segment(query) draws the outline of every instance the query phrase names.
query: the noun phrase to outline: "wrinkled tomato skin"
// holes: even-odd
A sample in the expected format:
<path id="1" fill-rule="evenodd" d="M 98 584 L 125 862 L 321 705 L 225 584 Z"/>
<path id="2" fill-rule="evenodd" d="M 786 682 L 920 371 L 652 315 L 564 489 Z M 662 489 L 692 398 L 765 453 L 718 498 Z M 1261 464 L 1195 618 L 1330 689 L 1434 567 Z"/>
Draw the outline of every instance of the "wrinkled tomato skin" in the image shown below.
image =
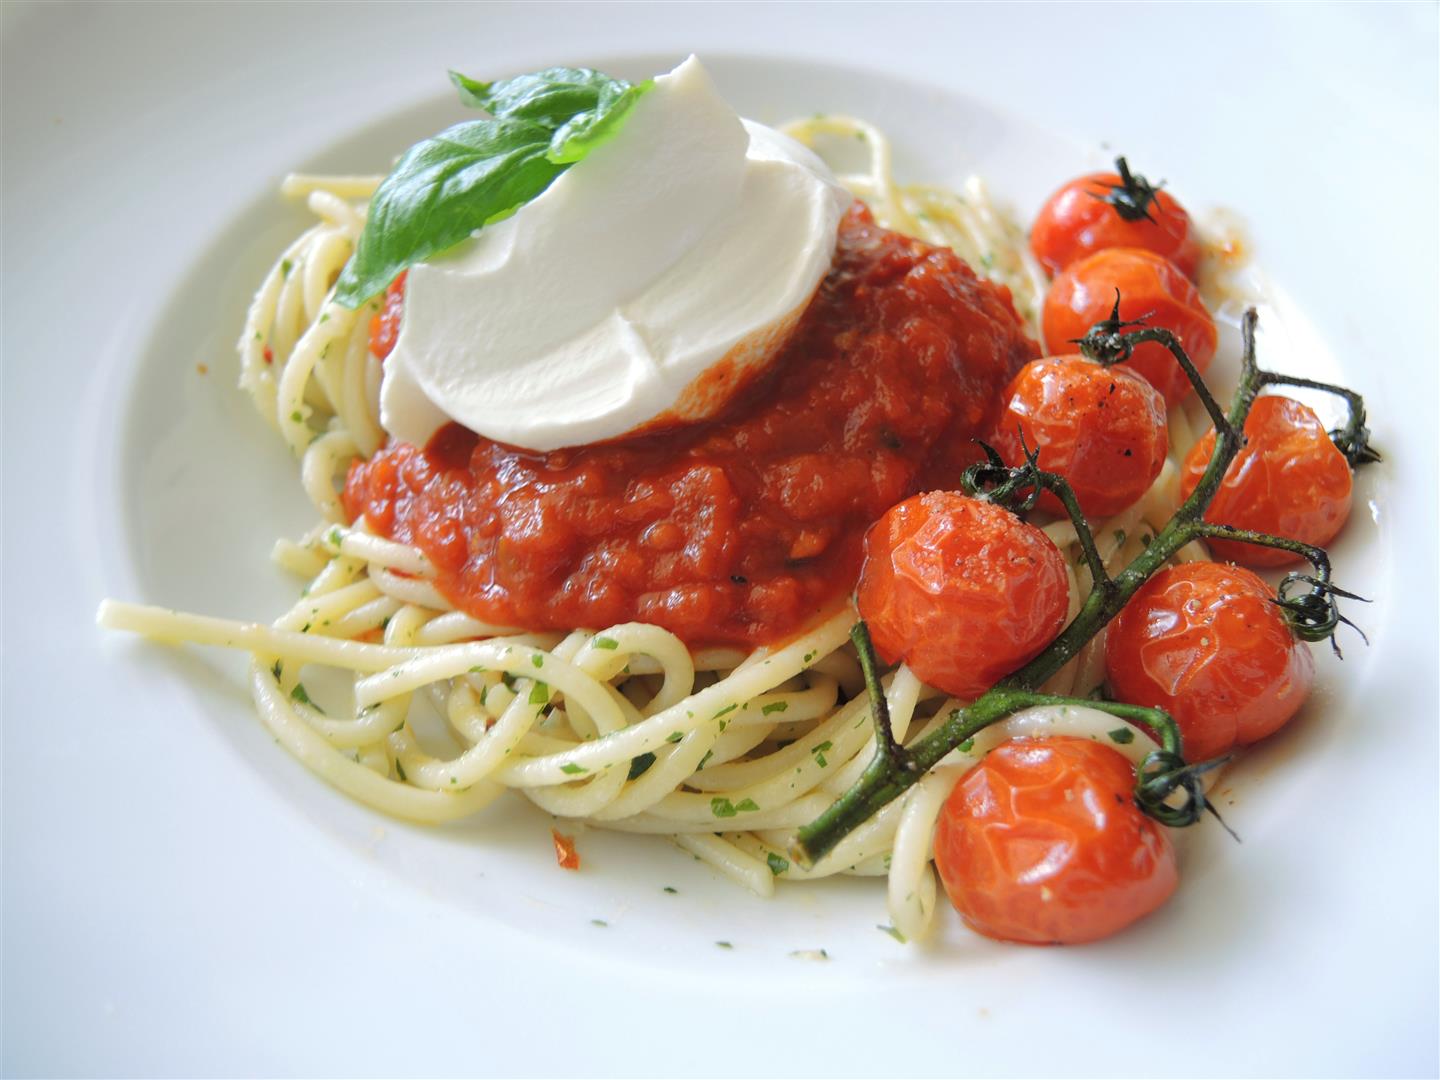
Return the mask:
<path id="1" fill-rule="evenodd" d="M 1313 659 L 1307 644 L 1295 638 L 1267 584 L 1250 570 L 1222 563 L 1194 562 L 1160 570 L 1139 589 L 1108 628 L 1105 654 L 1107 682 L 1113 697 L 1122 702 L 1164 709 L 1172 715 L 1182 732 L 1184 757 L 1193 762 L 1210 759 L 1271 735 L 1293 717 L 1307 699 L 1313 680 Z"/>
<path id="2" fill-rule="evenodd" d="M 1004 385 L 1036 354 L 1005 290 L 982 280 L 954 253 L 881 228 L 858 203 L 841 222 L 833 265 L 789 341 L 767 370 L 711 420 L 543 454 L 502 445 L 452 424 L 441 429 L 424 449 L 394 441 L 348 471 L 343 503 L 351 520 L 363 515 L 377 534 L 421 548 L 436 568 L 435 586 L 454 606 L 490 623 L 529 630 L 595 628 L 636 620 L 663 626 L 691 645 L 771 645 L 801 632 L 846 602 L 860 569 L 864 533 L 893 504 L 919 491 L 952 484 L 980 454 L 974 441 L 990 431 Z"/>
<path id="3" fill-rule="evenodd" d="M 1092 520 L 1119 513 L 1140 499 L 1158 476 L 1168 454 L 1168 423 L 1164 399 L 1142 376 L 1121 364 L 1107 369 L 1075 355 L 1045 358 L 1026 365 L 1006 389 L 1003 408 L 992 437 L 992 444 L 1011 467 L 1024 464 L 1024 447 L 1039 451 L 1040 469 L 1060 474 L 1069 482 L 1085 515 Z M 1058 498 L 1047 490 L 1041 495 L 1040 504 L 1055 513 L 1065 512 Z"/>
<path id="4" fill-rule="evenodd" d="M 1128 221 L 1101 197 L 1122 181 L 1116 173 L 1096 173 L 1073 180 L 1056 191 L 1039 210 L 1031 231 L 1031 250 L 1049 274 L 1055 275 L 1073 263 L 1102 250 L 1113 248 L 1135 248 L 1150 251 L 1173 262 L 1188 277 L 1194 279 L 1202 253 L 1190 216 L 1172 196 L 1161 190 L 1148 207 L 1151 219 Z"/>
<path id="5" fill-rule="evenodd" d="M 1218 339 L 1216 328 L 1195 287 L 1175 265 L 1150 252 L 1136 249 L 1106 249 L 1070 266 L 1054 279 L 1043 304 L 1042 327 L 1048 353 L 1060 353 L 1074 348 L 1070 343 L 1085 336 L 1093 325 L 1110 317 L 1117 288 L 1121 295 L 1120 314 L 1123 321 L 1144 318 L 1147 327 L 1168 329 L 1177 336 L 1198 371 L 1203 374 L 1214 356 Z M 1125 363 L 1145 377 L 1173 406 L 1193 391 L 1190 382 L 1170 352 L 1157 341 L 1139 344 Z"/>
<path id="6" fill-rule="evenodd" d="M 1014 739 L 1000 745 L 961 778 L 942 809 L 935 835 L 935 864 L 953 905 L 973 930 L 999 940 L 1035 944 L 1077 944 L 1106 938 L 1160 907 L 1176 889 L 1178 872 L 1174 848 L 1165 828 L 1141 812 L 1131 799 L 1135 780 L 1132 764 L 1115 750 L 1084 738 L 1055 737 L 1040 739 Z"/>
<path id="7" fill-rule="evenodd" d="M 1068 610 L 1069 588 L 1064 558 L 1045 534 L 998 506 L 952 492 L 930 492 L 898 503 L 873 526 L 865 538 L 865 555 L 856 600 L 879 655 L 891 664 L 902 659 L 923 682 L 963 699 L 973 699 L 1039 653 L 1059 632 Z"/>
<path id="8" fill-rule="evenodd" d="M 1247 441 L 1230 465 L 1204 517 L 1207 521 L 1271 534 L 1323 547 L 1341 531 L 1348 517 L 1352 498 L 1352 471 L 1315 413 L 1302 403 L 1282 396 L 1258 397 L 1245 421 L 1244 432 Z M 1277 567 L 1300 561 L 1301 557 L 1282 550 L 1233 541 L 1206 540 L 1215 557 L 1257 567 Z M 1190 497 L 1214 453 L 1215 435 L 1213 428 L 1189 451 L 1181 471 L 1182 498 Z"/>

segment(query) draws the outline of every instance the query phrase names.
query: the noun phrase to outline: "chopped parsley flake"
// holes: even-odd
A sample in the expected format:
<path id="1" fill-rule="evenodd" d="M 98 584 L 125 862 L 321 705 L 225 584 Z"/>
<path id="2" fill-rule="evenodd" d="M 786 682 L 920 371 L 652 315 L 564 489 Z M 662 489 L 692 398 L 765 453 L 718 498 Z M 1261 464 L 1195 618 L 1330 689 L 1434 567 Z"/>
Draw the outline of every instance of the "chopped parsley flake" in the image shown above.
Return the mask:
<path id="1" fill-rule="evenodd" d="M 723 949 L 730 950 L 734 948 L 733 944 L 728 941 L 715 941 L 716 946 Z"/>
<path id="2" fill-rule="evenodd" d="M 777 876 L 784 873 L 789 869 L 790 865 L 789 861 L 776 853 L 771 852 L 767 854 L 767 863 L 773 875 Z"/>
<path id="3" fill-rule="evenodd" d="M 273 674 L 278 683 L 282 675 L 283 665 L 282 660 L 277 660 L 271 668 Z"/>
<path id="4" fill-rule="evenodd" d="M 296 423 L 302 423 L 304 419 L 302 413 L 298 410 L 294 410 L 291 415 L 291 420 Z"/>
<path id="5" fill-rule="evenodd" d="M 282 279 L 287 279 L 293 267 L 291 260 L 286 259 L 281 262 Z"/>
<path id="6" fill-rule="evenodd" d="M 343 538 L 339 527 L 332 527 L 326 535 L 326 541 L 332 546 L 337 548 L 341 546 Z"/>
<path id="7" fill-rule="evenodd" d="M 906 940 L 905 936 L 892 925 L 880 924 L 876 928 L 889 935 L 898 942 L 904 944 Z"/>
<path id="8" fill-rule="evenodd" d="M 549 698 L 549 687 L 543 682 L 537 681 L 532 688 L 529 695 L 529 704 L 534 705 L 543 705 L 547 703 Z"/>
<path id="9" fill-rule="evenodd" d="M 593 639 L 593 643 L 596 648 L 611 651 L 618 649 L 618 641 L 608 636 L 602 636 Z"/>
<path id="10" fill-rule="evenodd" d="M 290 696 L 292 700 L 311 707 L 315 709 L 323 714 L 324 710 L 314 703 L 309 696 L 307 691 L 303 683 L 297 683 L 291 692 Z"/>
<path id="11" fill-rule="evenodd" d="M 758 804 L 751 798 L 747 797 L 739 803 L 735 805 L 735 809 L 740 812 L 752 812 L 760 810 Z"/>
<path id="12" fill-rule="evenodd" d="M 577 775 L 586 773 L 589 771 L 586 767 L 571 763 L 561 766 L 561 771 L 569 775 Z"/>
<path id="13" fill-rule="evenodd" d="M 684 733 L 679 731 L 675 731 L 666 736 L 666 743 L 677 743 L 683 739 Z"/>
<path id="14" fill-rule="evenodd" d="M 720 818 L 727 818 L 736 816 L 738 812 L 736 808 L 728 798 L 720 797 L 715 797 L 711 799 L 712 811 L 713 816 Z"/>
<path id="15" fill-rule="evenodd" d="M 712 719 L 716 719 L 738 708 L 739 703 L 733 703 L 715 713 Z"/>
<path id="16" fill-rule="evenodd" d="M 1134 738 L 1134 734 L 1131 729 L 1122 727 L 1109 731 L 1108 735 L 1111 740 L 1118 744 L 1125 745 L 1131 743 Z"/>
<path id="17" fill-rule="evenodd" d="M 656 759 L 654 753 L 645 753 L 632 759 L 627 779 L 634 780 L 645 773 L 654 763 Z"/>
<path id="18" fill-rule="evenodd" d="M 395 770 L 400 781 L 407 782 L 408 778 L 405 772 L 403 765 L 399 759 L 397 758 L 395 762 Z"/>
<path id="19" fill-rule="evenodd" d="M 713 755 L 713 750 L 708 750 L 697 766 L 697 771 L 702 770 Z"/>
<path id="20" fill-rule="evenodd" d="M 599 918 L 590 920 L 592 925 L 599 927 L 608 927 L 609 923 Z"/>
<path id="21" fill-rule="evenodd" d="M 674 895 L 678 893 L 678 891 L 675 887 L 669 886 L 665 886 L 662 891 L 668 894 Z"/>
<path id="22" fill-rule="evenodd" d="M 534 667 L 539 668 L 543 667 L 544 659 L 543 655 L 536 654 L 532 656 L 531 661 Z"/>
<path id="23" fill-rule="evenodd" d="M 974 749 L 974 738 L 972 737 L 965 740 L 958 745 L 957 749 L 962 752 L 967 753 Z"/>
<path id="24" fill-rule="evenodd" d="M 827 767 L 828 763 L 824 755 L 826 751 L 828 751 L 833 748 L 833 743 L 827 740 L 811 748 L 811 753 L 815 756 L 817 764 L 822 768 Z"/>
<path id="25" fill-rule="evenodd" d="M 808 665 L 812 662 L 816 655 L 817 654 L 813 651 L 806 653 L 802 662 Z"/>
<path id="26" fill-rule="evenodd" d="M 784 701 L 776 701 L 763 706 L 761 711 L 763 715 L 769 715 L 773 713 L 781 713 L 787 711 L 788 707 L 788 703 Z"/>

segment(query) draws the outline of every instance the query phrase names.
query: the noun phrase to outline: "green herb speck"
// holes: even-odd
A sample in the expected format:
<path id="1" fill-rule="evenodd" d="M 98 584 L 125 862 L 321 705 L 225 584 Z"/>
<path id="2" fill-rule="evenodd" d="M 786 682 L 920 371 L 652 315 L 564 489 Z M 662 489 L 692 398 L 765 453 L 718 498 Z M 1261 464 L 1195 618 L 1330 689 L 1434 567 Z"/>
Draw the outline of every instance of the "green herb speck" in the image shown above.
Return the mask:
<path id="1" fill-rule="evenodd" d="M 1134 734 L 1132 730 L 1128 728 L 1118 728 L 1108 732 L 1109 739 L 1118 744 L 1125 745 L 1131 743 L 1134 738 Z"/>
<path id="2" fill-rule="evenodd" d="M 790 865 L 789 861 L 776 853 L 771 852 L 767 854 L 767 863 L 773 875 L 777 876 L 784 873 L 789 869 Z"/>

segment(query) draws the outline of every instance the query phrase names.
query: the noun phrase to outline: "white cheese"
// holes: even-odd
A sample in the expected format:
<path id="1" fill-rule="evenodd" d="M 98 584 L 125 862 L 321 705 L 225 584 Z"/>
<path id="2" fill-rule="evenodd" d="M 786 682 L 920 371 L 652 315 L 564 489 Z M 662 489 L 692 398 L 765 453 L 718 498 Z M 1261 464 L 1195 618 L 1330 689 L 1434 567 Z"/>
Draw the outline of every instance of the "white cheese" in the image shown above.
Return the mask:
<path id="1" fill-rule="evenodd" d="M 542 195 L 457 248 L 409 271 L 400 335 L 385 364 L 381 395 L 381 424 L 396 439 L 422 445 L 449 419 L 496 441 L 540 451 L 610 439 L 658 421 L 699 419 L 716 412 L 745 377 L 773 359 L 832 263 L 839 219 L 852 199 L 816 155 L 776 131 L 740 118 L 719 96 L 701 64 L 692 56 L 641 97 L 615 137 L 559 176 Z"/>

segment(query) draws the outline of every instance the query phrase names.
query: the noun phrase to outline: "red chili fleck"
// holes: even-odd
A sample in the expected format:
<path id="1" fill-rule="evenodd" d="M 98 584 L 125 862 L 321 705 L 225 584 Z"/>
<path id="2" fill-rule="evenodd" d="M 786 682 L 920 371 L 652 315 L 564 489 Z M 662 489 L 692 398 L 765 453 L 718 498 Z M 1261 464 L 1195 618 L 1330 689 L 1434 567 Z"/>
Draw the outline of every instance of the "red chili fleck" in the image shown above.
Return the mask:
<path id="1" fill-rule="evenodd" d="M 574 838 L 560 833 L 557 829 L 551 829 L 558 866 L 564 869 L 577 871 L 580 867 L 580 860 L 575 847 Z"/>
<path id="2" fill-rule="evenodd" d="M 265 363 L 269 364 L 273 363 L 274 354 L 271 346 L 267 344 L 263 350 L 263 356 Z"/>

